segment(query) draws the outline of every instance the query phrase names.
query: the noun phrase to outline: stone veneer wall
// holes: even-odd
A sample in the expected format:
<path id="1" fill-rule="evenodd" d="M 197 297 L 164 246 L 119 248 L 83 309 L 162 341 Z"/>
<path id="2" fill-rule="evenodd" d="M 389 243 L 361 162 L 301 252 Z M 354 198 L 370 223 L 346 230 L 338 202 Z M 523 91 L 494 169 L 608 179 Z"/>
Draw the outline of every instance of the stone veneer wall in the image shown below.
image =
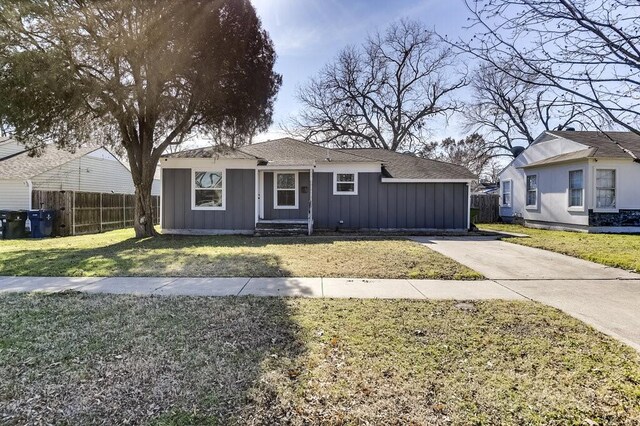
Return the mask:
<path id="1" fill-rule="evenodd" d="M 612 226 L 618 227 L 629 226 L 640 226 L 640 210 L 624 210 L 622 209 L 617 212 L 594 212 L 593 210 L 589 210 L 589 226 L 595 227 Z"/>

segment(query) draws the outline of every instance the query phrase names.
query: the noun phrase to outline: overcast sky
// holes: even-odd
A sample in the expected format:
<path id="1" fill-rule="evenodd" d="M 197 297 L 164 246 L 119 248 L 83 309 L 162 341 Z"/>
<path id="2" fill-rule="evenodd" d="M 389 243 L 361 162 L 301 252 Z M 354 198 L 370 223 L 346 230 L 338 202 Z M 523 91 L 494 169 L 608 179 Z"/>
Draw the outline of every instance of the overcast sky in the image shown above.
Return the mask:
<path id="1" fill-rule="evenodd" d="M 422 21 L 426 26 L 455 39 L 465 32 L 463 28 L 467 23 L 467 12 L 462 0 L 252 0 L 265 28 L 273 39 L 278 57 L 276 69 L 283 77 L 283 84 L 278 94 L 275 107 L 274 122 L 270 130 L 255 139 L 259 141 L 283 136 L 279 126 L 300 108 L 295 96 L 296 89 L 314 75 L 344 47 L 350 44 L 360 44 L 374 29 L 384 29 L 390 22 L 405 17 Z M 461 130 L 455 123 L 455 119 L 447 123 L 443 120 L 432 123 L 434 140 L 449 136 L 462 136 Z"/>

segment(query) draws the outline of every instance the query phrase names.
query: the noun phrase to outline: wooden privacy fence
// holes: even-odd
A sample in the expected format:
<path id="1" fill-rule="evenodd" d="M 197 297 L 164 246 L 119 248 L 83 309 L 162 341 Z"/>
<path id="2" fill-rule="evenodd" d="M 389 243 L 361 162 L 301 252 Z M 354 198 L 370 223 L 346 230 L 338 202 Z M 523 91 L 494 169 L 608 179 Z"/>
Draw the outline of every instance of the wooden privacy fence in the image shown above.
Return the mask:
<path id="1" fill-rule="evenodd" d="M 471 194 L 471 209 L 478 209 L 477 215 L 474 220 L 474 223 L 493 223 L 498 221 L 499 217 L 499 194 Z"/>
<path id="2" fill-rule="evenodd" d="M 56 216 L 54 223 L 54 236 L 64 236 L 96 233 L 129 227 L 133 226 L 135 198 L 133 194 L 123 194 L 61 191 L 32 191 L 32 205 L 34 209 L 39 208 L 55 210 Z M 153 196 L 154 208 L 154 223 L 159 224 L 160 196 Z"/>

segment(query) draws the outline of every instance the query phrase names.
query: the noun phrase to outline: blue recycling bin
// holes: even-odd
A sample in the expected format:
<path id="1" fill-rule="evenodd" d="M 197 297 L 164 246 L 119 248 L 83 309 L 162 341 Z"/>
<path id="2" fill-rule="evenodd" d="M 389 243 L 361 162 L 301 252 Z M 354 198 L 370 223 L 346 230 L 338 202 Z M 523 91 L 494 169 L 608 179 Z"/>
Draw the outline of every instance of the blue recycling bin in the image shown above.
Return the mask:
<path id="1" fill-rule="evenodd" d="M 40 238 L 51 237 L 53 230 L 53 223 L 55 216 L 55 210 L 30 210 L 29 213 L 29 219 L 31 223 L 31 238 Z"/>

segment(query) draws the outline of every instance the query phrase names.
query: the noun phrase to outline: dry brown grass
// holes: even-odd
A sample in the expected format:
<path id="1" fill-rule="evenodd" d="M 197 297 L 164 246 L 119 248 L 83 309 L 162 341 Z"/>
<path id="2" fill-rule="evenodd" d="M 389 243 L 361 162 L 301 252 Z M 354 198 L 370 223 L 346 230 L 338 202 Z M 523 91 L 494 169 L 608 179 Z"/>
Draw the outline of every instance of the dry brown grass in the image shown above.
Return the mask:
<path id="1" fill-rule="evenodd" d="M 135 241 L 132 230 L 120 230 L 102 234 L 41 240 L 0 240 L 0 275 L 45 276 L 157 276 L 222 277 L 228 276 L 271 277 L 287 276 L 300 277 L 413 278 L 450 279 L 479 279 L 482 275 L 420 244 L 401 238 L 357 238 L 323 237 L 263 238 L 240 236 L 202 237 L 180 236 L 166 236 Z"/>
<path id="2" fill-rule="evenodd" d="M 42 423 L 95 424 L 147 423 L 164 425 L 209 424 L 502 424 L 609 424 L 634 425 L 640 422 L 640 355 L 557 310 L 529 302 L 480 302 L 460 307 L 457 302 L 230 298 L 171 298 L 63 294 L 55 295 L 0 295 L 0 424 Z"/>

